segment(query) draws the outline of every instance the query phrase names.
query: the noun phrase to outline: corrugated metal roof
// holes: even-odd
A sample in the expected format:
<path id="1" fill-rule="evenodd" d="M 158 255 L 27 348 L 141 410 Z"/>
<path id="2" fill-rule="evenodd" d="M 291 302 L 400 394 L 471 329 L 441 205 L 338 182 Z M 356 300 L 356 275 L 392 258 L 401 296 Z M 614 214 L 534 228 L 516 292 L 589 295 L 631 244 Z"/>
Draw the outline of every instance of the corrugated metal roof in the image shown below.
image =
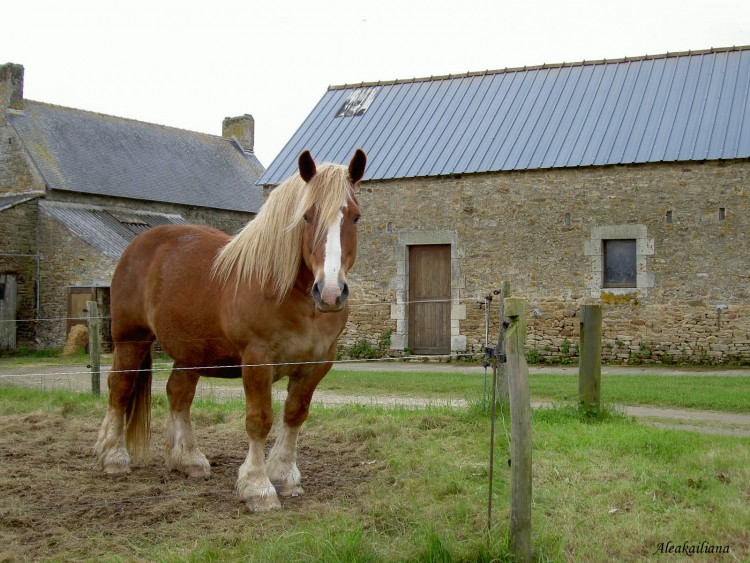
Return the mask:
<path id="1" fill-rule="evenodd" d="M 8 118 L 50 189 L 249 212 L 257 212 L 262 204 L 262 195 L 255 182 L 264 169 L 254 155 L 245 153 L 230 139 L 26 100 L 22 112 L 9 114 Z"/>
<path id="2" fill-rule="evenodd" d="M 136 210 L 112 209 L 88 205 L 41 200 L 39 206 L 65 226 L 76 236 L 115 260 L 119 260 L 121 254 L 137 234 L 152 227 L 168 224 L 186 224 L 185 218 L 177 214 L 167 214 Z"/>
<path id="3" fill-rule="evenodd" d="M 750 46 L 706 51 L 514 69 L 435 78 L 331 87 L 257 183 L 275 186 L 295 171 L 297 155 L 308 148 L 319 161 L 346 162 L 358 146 L 369 154 L 365 180 L 417 177 L 513 170 L 654 162 L 750 158 Z"/>

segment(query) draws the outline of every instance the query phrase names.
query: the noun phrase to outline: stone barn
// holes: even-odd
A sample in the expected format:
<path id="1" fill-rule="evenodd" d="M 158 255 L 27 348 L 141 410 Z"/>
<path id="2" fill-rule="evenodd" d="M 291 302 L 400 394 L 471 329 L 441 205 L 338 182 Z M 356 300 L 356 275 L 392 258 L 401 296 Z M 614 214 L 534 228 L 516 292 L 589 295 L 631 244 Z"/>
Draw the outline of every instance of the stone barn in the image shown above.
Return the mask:
<path id="1" fill-rule="evenodd" d="M 389 335 L 392 352 L 456 355 L 481 353 L 486 336 L 482 299 L 507 279 L 512 295 L 528 300 L 528 354 L 541 360 L 567 362 L 576 357 L 581 303 L 602 303 L 604 320 L 603 359 L 618 362 L 660 362 L 748 363 L 750 353 L 750 46 L 653 56 L 537 66 L 457 75 L 331 87 L 258 182 L 268 192 L 292 171 L 297 154 L 308 148 L 317 160 L 345 162 L 357 146 L 368 153 L 369 165 L 358 196 L 363 209 L 358 260 L 352 280 L 352 315 L 343 341 L 347 347 L 364 338 L 373 344 Z M 492 339 L 497 335 L 497 314 L 493 308 Z"/>
<path id="2" fill-rule="evenodd" d="M 0 66 L 0 351 L 21 346 L 31 348 L 61 347 L 71 326 L 85 322 L 86 301 L 97 300 L 106 322 L 110 277 L 122 251 L 137 234 L 153 226 L 172 223 L 207 224 L 233 234 L 252 218 L 262 203 L 262 195 L 255 183 L 264 169 L 253 152 L 254 124 L 252 115 L 224 119 L 223 136 L 215 136 L 27 100 L 23 96 L 23 66 L 10 64 Z M 109 341 L 108 325 L 104 321 L 102 341 Z"/>

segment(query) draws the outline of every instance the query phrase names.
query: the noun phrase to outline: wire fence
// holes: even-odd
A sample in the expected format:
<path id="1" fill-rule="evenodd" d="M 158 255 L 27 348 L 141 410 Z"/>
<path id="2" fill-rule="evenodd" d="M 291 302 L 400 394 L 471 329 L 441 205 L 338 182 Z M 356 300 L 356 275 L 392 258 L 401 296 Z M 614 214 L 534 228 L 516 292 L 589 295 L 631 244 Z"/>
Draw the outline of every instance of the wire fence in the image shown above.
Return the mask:
<path id="1" fill-rule="evenodd" d="M 58 503 L 53 502 L 21 503 L 8 508 L 0 509 L 0 515 L 10 516 L 28 513 L 55 511 L 62 513 L 80 512 L 105 507 L 129 504 L 160 503 L 172 500 L 219 495 L 236 498 L 236 489 L 221 487 L 217 488 L 165 492 L 152 495 L 124 496 L 118 499 L 97 499 Z M 45 367 L 35 366 L 24 367 L 16 365 L 3 371 L 0 364 L 0 385 L 29 387 L 47 391 L 62 389 L 82 392 L 91 391 L 91 366 L 54 364 Z M 210 376 L 212 370 L 232 368 L 247 368 L 268 367 L 272 368 L 299 367 L 325 364 L 341 368 L 366 364 L 386 367 L 394 362 L 428 362 L 433 356 L 411 356 L 407 358 L 399 357 L 389 357 L 347 360 L 247 363 L 217 366 L 176 367 L 170 362 L 155 362 L 149 370 L 155 373 L 197 371 Z M 465 407 L 469 402 L 466 397 L 430 398 L 369 395 L 349 395 L 317 391 L 313 397 L 313 403 L 325 406 L 348 404 L 421 408 L 432 406 Z M 399 481 L 432 479 L 453 476 L 480 480 L 484 480 L 492 473 L 487 461 L 478 461 L 445 468 L 429 468 L 417 471 L 402 471 L 397 473 Z M 211 380 L 207 383 L 201 382 L 196 390 L 196 399 L 227 400 L 244 398 L 244 390 L 241 386 L 221 385 Z M 166 378 L 157 377 L 152 380 L 152 392 L 166 394 Z M 73 320 L 88 322 L 89 318 L 64 318 L 21 320 L 16 322 L 66 322 Z M 126 371 L 135 372 L 144 370 L 115 370 L 102 365 L 101 373 L 105 381 L 108 374 Z M 273 396 L 276 401 L 283 401 L 286 397 L 286 390 L 274 390 Z M 266 488 L 244 489 L 246 493 L 262 494 L 267 492 Z M 505 413 L 501 409 L 505 438 L 509 442 Z M 457 300 L 422 300 L 418 303 L 435 302 L 453 302 Z M 365 481 L 368 477 L 352 479 L 356 484 Z M 108 316 L 99 316 L 98 320 L 109 320 Z M 381 459 L 380 464 L 387 468 L 387 462 Z M 379 301 L 379 306 L 390 305 Z M 185 340 L 206 340 L 201 338 Z M 238 457 L 237 464 L 242 464 Z"/>
<path id="2" fill-rule="evenodd" d="M 239 362 L 232 364 L 194 366 L 186 367 L 175 366 L 170 362 L 155 362 L 151 368 L 114 370 L 110 367 L 105 367 L 101 370 L 102 380 L 112 373 L 148 371 L 158 374 L 185 371 L 193 371 L 209 377 L 220 370 L 267 367 L 276 368 L 297 366 L 298 367 L 327 364 L 331 366 L 403 362 L 435 362 L 435 356 L 407 354 L 372 358 L 354 358 L 312 361 L 298 361 L 247 363 Z M 16 366 L 4 369 L 0 363 L 0 385 L 13 385 L 36 388 L 43 390 L 62 389 L 77 391 L 84 391 L 91 387 L 88 379 L 91 374 L 91 366 L 88 362 L 84 365 L 70 365 L 69 361 L 58 365 L 33 369 L 22 369 Z M 110 315 L 90 315 L 85 317 L 71 316 L 28 319 L 0 320 L 0 324 L 17 323 L 59 323 L 64 326 L 70 323 L 88 324 L 94 321 L 111 321 Z M 212 383 L 200 383 L 197 392 L 199 397 L 223 397 L 235 393 Z M 396 305 L 404 305 L 438 303 L 452 304 L 457 303 L 467 303 L 464 299 L 422 299 L 409 301 L 397 300 Z M 171 343 L 229 341 L 225 336 L 202 336 L 198 337 L 169 339 Z M 395 303 L 384 301 L 362 302 L 352 301 L 352 307 L 389 307 Z M 120 340 L 118 344 L 160 344 L 152 338 L 142 340 Z M 451 353 L 451 360 L 475 359 L 478 354 L 472 353 Z M 100 343 L 105 350 L 113 348 L 115 343 L 104 338 Z M 162 392 L 163 382 L 154 381 L 155 392 Z M 464 404 L 465 400 L 457 396 L 452 404 Z M 478 300 L 475 304 L 487 308 L 487 302 Z M 383 404 L 382 398 L 379 397 L 368 402 Z M 360 397 L 357 402 L 366 402 L 366 398 Z"/>

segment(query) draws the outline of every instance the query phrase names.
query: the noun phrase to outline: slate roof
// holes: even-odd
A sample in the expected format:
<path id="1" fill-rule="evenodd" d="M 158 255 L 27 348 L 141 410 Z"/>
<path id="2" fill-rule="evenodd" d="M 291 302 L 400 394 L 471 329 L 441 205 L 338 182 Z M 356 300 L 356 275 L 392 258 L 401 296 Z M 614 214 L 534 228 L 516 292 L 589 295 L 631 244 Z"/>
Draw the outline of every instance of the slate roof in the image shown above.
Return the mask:
<path id="1" fill-rule="evenodd" d="M 31 192 L 33 193 L 13 194 L 0 196 L 0 211 L 2 211 L 13 207 L 17 205 L 34 199 L 40 197 L 44 197 L 43 193 Z"/>
<path id="2" fill-rule="evenodd" d="M 39 203 L 40 208 L 56 219 L 78 237 L 102 252 L 114 260 L 118 260 L 127 246 L 137 234 L 155 226 L 167 224 L 186 224 L 185 219 L 178 214 L 157 213 L 138 210 L 105 208 L 97 206 L 71 203 L 66 203 L 42 199 Z"/>
<path id="3" fill-rule="evenodd" d="M 220 137 L 32 101 L 24 100 L 23 112 L 10 112 L 8 118 L 49 189 L 248 212 L 257 212 L 262 204 L 262 195 L 255 182 L 264 169 L 255 156 L 241 150 L 233 140 Z"/>
<path id="4" fill-rule="evenodd" d="M 750 46 L 694 52 L 492 71 L 453 76 L 331 87 L 258 181 L 260 185 L 277 185 L 294 171 L 298 154 L 308 148 L 318 161 L 347 162 L 358 146 L 369 154 L 365 180 L 419 177 L 500 171 L 672 161 L 750 158 Z"/>

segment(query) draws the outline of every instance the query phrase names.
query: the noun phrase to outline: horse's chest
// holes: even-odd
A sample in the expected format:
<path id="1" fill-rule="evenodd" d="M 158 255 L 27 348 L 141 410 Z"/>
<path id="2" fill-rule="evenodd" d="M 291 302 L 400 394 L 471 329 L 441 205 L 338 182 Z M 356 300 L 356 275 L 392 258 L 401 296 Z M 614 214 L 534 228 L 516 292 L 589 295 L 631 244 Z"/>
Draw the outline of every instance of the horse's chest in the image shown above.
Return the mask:
<path id="1" fill-rule="evenodd" d="M 299 361 L 314 361 L 327 358 L 332 348 L 334 348 L 339 335 L 340 331 L 332 331 L 326 326 L 317 326 L 321 323 L 309 323 L 308 327 L 296 327 L 300 329 L 305 328 L 307 330 L 294 330 L 289 332 L 286 340 L 282 344 L 283 355 L 289 358 L 299 358 Z"/>

